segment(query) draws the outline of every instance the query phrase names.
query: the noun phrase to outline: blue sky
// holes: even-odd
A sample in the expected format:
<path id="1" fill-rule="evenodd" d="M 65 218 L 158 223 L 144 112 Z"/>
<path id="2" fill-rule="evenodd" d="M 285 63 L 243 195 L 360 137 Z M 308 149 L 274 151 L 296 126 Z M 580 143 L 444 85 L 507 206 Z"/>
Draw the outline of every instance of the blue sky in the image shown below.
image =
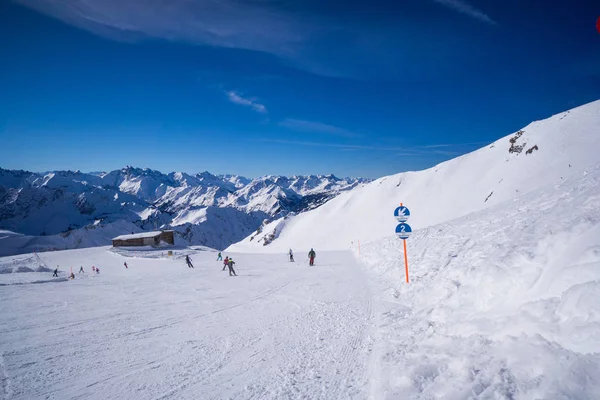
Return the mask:
<path id="1" fill-rule="evenodd" d="M 403 171 L 422 169 L 478 148 L 533 121 L 600 98 L 600 35 L 594 30 L 600 7 L 595 1 L 473 0 L 340 1 L 336 0 L 168 0 L 18 0 L 0 3 L 0 167 L 38 171 L 66 169 L 89 171 L 109 170 L 131 165 L 169 171 L 228 173 L 245 175 L 331 173 L 341 176 L 376 177 Z"/>

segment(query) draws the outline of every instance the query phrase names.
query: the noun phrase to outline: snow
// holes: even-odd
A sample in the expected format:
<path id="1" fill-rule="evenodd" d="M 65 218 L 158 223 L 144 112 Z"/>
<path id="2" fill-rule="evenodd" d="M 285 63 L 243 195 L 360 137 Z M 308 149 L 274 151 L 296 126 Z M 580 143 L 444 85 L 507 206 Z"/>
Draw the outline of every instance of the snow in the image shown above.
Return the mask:
<path id="1" fill-rule="evenodd" d="M 189 209 L 183 210 L 177 213 L 177 215 L 173 218 L 172 225 L 175 226 L 182 225 L 188 223 L 196 224 L 204 222 L 207 220 L 207 208 L 202 208 L 193 210 Z"/>
<path id="2" fill-rule="evenodd" d="M 474 152 L 451 160 L 424 171 L 402 173 L 381 178 L 343 193 L 320 207 L 290 218 L 278 238 L 266 247 L 256 241 L 250 241 L 251 234 L 241 242 L 228 247 L 231 251 L 250 252 L 285 252 L 289 247 L 307 250 L 314 246 L 329 250 L 350 249 L 351 243 L 366 242 L 382 239 L 394 231 L 396 221 L 390 217 L 401 201 L 410 208 L 412 215 L 410 224 L 414 231 L 488 208 L 580 173 L 600 162 L 600 136 L 597 131 L 600 124 L 600 100 L 540 121 L 534 122 L 523 129 L 524 133 L 516 139 L 515 146 L 523 145 L 522 153 L 508 152 L 513 145 L 510 140 L 517 135 L 512 134 Z M 525 153 L 534 146 L 538 146 L 538 150 Z"/>
<path id="3" fill-rule="evenodd" d="M 102 247 L 46 253 L 41 256 L 48 265 L 60 265 L 62 280 L 72 268 L 77 279 L 39 284 L 13 284 L 0 289 L 0 397 L 11 399 L 55 398 L 64 399 L 170 398 L 185 399 L 296 399 L 361 399 L 367 397 L 369 360 L 373 316 L 369 290 L 364 284 L 364 273 L 350 253 L 318 254 L 318 267 L 310 268 L 304 263 L 290 263 L 285 256 L 267 256 L 232 254 L 239 277 L 229 277 L 212 251 L 177 251 L 174 258 L 150 257 L 125 257 Z M 185 267 L 184 253 L 191 253 L 195 269 Z M 92 264 L 100 268 L 100 275 L 91 274 Z M 80 265 L 84 266 L 85 274 L 77 274 Z"/>
<path id="4" fill-rule="evenodd" d="M 178 227 L 189 244 L 199 244 L 222 248 L 239 241 L 256 229 L 264 219 L 282 216 L 290 212 L 317 206 L 341 191 L 350 189 L 363 180 L 357 179 L 341 180 L 333 176 L 283 177 L 267 177 L 250 180 L 230 175 L 216 176 L 206 172 L 192 176 L 181 172 L 165 174 L 155 170 L 127 167 L 108 173 L 85 174 L 78 171 L 57 171 L 44 174 L 0 169 L 0 228 L 27 235 L 30 244 L 45 243 L 46 248 L 76 248 L 92 244 L 99 245 L 106 244 L 97 240 L 103 227 L 118 222 L 128 223 L 138 227 L 133 231 Z M 41 247 L 29 247 L 21 240 L 18 245 L 6 247 L 22 252 L 39 251 Z M 81 237 L 81 241 L 61 240 L 61 237 Z M 90 226 L 98 227 L 91 235 L 94 239 L 87 238 L 90 233 Z M 0 248 L 0 255 L 15 254 Z M 212 211 L 214 207 L 228 209 L 222 212 Z M 231 232 L 231 237 L 222 233 Z M 310 193 L 307 197 L 299 193 Z M 48 236 L 54 237 L 50 242 Z"/>
<path id="5" fill-rule="evenodd" d="M 557 185 L 552 185 L 491 208 L 442 224 L 415 231 L 407 242 L 411 283 L 405 284 L 403 252 L 400 239 L 392 237 L 361 246 L 359 258 L 379 283 L 381 327 L 376 340 L 379 363 L 376 392 L 383 398 L 429 399 L 498 398 L 531 399 L 535 398 L 600 399 L 600 165 Z"/>
<path id="6" fill-rule="evenodd" d="M 233 258 L 239 277 L 228 277 L 214 251 L 204 248 L 176 247 L 172 258 L 159 248 L 115 249 L 104 247 L 0 258 L 0 271 L 0 311 L 0 391 L 8 400 L 51 397 L 65 399 L 84 398 L 331 399 L 594 399 L 600 397 L 600 165 L 521 196 L 453 220 L 416 230 L 408 243 L 411 283 L 405 284 L 401 241 L 393 235 L 346 251 L 322 251 L 317 247 L 316 267 L 307 267 L 306 255 L 295 250 L 296 263 L 289 263 L 286 252 L 278 254 L 222 253 Z M 51 272 L 35 272 L 35 268 L 60 266 L 59 278 L 51 278 Z M 184 256 L 190 255 L 196 268 L 186 268 Z M 73 282 L 65 280 L 71 267 L 77 276 Z M 101 274 L 91 275 L 90 266 L 100 267 Z M 76 274 L 81 264 L 87 273 Z"/>
<path id="7" fill-rule="evenodd" d="M 112 240 L 126 240 L 133 239 L 148 238 L 152 238 L 157 236 L 161 234 L 163 232 L 161 231 L 153 231 L 151 232 L 143 232 L 135 234 L 127 234 L 118 236 L 113 238 Z"/>

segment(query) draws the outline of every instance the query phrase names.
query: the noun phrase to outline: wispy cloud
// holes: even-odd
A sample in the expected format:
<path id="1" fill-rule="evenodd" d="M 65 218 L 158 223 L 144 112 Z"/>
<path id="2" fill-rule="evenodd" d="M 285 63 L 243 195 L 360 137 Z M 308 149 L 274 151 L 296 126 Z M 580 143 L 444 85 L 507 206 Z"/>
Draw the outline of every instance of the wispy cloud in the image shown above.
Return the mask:
<path id="1" fill-rule="evenodd" d="M 285 128 L 301 132 L 315 133 L 319 133 L 334 136 L 350 138 L 362 137 L 363 135 L 343 128 L 332 125 L 319 122 L 288 118 L 280 122 L 279 125 Z"/>
<path id="2" fill-rule="evenodd" d="M 127 40 L 151 37 L 224 47 L 264 51 L 282 56 L 290 53 L 298 42 L 303 40 L 309 29 L 300 25 L 296 18 L 274 7 L 272 2 L 227 0 L 48 0 L 14 0 L 20 4 L 26 6 L 80 28 L 88 30 L 96 34 L 116 39 Z"/>
<path id="3" fill-rule="evenodd" d="M 255 111 L 261 113 L 268 113 L 267 108 L 262 104 L 257 102 L 255 99 L 242 97 L 238 92 L 234 91 L 226 91 L 225 93 L 230 101 L 233 103 L 249 107 Z"/>
<path id="4" fill-rule="evenodd" d="M 485 13 L 466 2 L 462 0 L 434 0 L 435 2 L 450 8 L 458 12 L 471 17 L 485 23 L 496 25 L 497 23 Z"/>
<path id="5" fill-rule="evenodd" d="M 470 151 L 474 149 L 466 147 L 477 145 L 486 145 L 490 142 L 477 142 L 450 144 L 431 145 L 421 146 L 386 146 L 333 143 L 329 143 L 309 141 L 302 141 L 279 139 L 260 139 L 256 141 L 263 142 L 285 144 L 304 146 L 330 148 L 337 148 L 344 151 L 361 150 L 369 150 L 391 152 L 397 152 L 398 155 L 410 156 L 414 156 L 430 154 L 449 155 L 456 155 L 463 154 L 465 150 Z M 439 150 L 439 147 L 450 148 L 454 148 L 457 150 Z"/>

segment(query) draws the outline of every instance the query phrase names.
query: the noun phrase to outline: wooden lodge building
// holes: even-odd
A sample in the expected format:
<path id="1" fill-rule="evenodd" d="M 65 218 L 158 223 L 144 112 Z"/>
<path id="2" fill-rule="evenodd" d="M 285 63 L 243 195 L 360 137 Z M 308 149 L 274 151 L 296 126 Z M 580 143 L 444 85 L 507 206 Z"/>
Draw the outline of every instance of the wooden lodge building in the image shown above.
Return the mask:
<path id="1" fill-rule="evenodd" d="M 112 243 L 113 247 L 140 246 L 158 246 L 161 241 L 174 246 L 174 231 L 170 230 L 163 231 L 145 232 L 134 234 L 121 235 L 112 239 Z"/>

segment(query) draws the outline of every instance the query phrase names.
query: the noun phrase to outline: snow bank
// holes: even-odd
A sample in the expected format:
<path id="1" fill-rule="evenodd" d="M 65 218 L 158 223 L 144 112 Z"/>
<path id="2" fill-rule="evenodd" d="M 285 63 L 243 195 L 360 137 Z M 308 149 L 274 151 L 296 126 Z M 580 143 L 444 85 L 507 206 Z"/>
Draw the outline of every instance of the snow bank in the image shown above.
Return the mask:
<path id="1" fill-rule="evenodd" d="M 438 398 L 442 399 L 487 398 L 522 399 L 545 398 L 552 399 L 600 399 L 600 163 L 589 172 L 488 209 L 445 223 L 416 231 L 408 242 L 411 284 L 404 284 L 404 263 L 400 239 L 393 237 L 363 245 L 359 257 L 382 287 L 383 318 L 378 340 L 379 378 L 372 389 L 383 398 Z"/>
<path id="2" fill-rule="evenodd" d="M 267 247 L 260 243 L 233 245 L 228 249 L 235 251 L 284 252 L 289 248 L 307 250 L 312 247 L 323 250 L 348 249 L 352 243 L 372 241 L 387 237 L 397 224 L 391 216 L 394 209 L 401 201 L 410 207 L 412 214 L 410 225 L 417 230 L 494 206 L 581 173 L 600 161 L 600 136 L 597 131 L 600 124 L 600 100 L 540 121 L 532 123 L 518 132 L 505 137 L 486 147 L 421 172 L 409 172 L 385 177 L 340 195 L 317 209 L 303 213 L 289 220 L 279 238 Z"/>

